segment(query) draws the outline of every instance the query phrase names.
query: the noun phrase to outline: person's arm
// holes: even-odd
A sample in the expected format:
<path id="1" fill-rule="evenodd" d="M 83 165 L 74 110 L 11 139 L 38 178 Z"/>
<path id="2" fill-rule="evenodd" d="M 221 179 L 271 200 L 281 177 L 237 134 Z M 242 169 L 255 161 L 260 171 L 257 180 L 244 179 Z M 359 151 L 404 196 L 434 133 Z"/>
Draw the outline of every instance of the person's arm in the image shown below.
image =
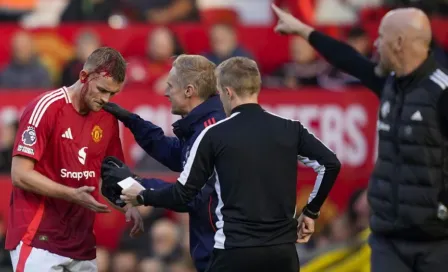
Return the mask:
<path id="1" fill-rule="evenodd" d="M 376 70 L 377 65 L 356 51 L 354 48 L 347 44 L 332 38 L 318 31 L 313 31 L 309 36 L 308 41 L 330 64 L 346 73 L 351 75 L 359 79 L 363 85 L 375 92 L 379 97 L 386 81 L 386 76 L 378 76 Z"/>
<path id="2" fill-rule="evenodd" d="M 107 103 L 104 107 L 104 109 L 113 115 L 119 120 L 128 128 L 129 128 L 140 147 L 144 149 L 147 154 L 173 171 L 180 172 L 183 170 L 182 159 L 182 146 L 180 140 L 176 137 L 170 137 L 166 136 L 161 128 L 148 121 L 143 120 L 139 115 L 130 112 L 113 103 Z"/>
<path id="3" fill-rule="evenodd" d="M 11 177 L 13 186 L 31 192 L 41 195 L 50 197 L 55 198 L 64 199 L 68 199 L 71 197 L 73 188 L 71 188 L 53 181 L 45 176 L 34 170 L 35 162 L 32 158 L 26 157 L 21 155 L 17 155 L 12 158 Z"/>
<path id="4" fill-rule="evenodd" d="M 193 145 L 183 171 L 177 181 L 173 185 L 160 190 L 145 190 L 143 193 L 144 205 L 158 207 L 166 207 L 170 205 L 185 205 L 193 200 L 195 196 L 199 194 L 202 188 L 213 174 L 214 170 L 214 156 L 210 134 L 208 133 L 209 129 L 205 129 L 197 138 Z"/>
<path id="5" fill-rule="evenodd" d="M 379 96 L 381 93 L 387 77 L 378 69 L 376 64 L 371 61 L 360 54 L 353 48 L 347 44 L 336 40 L 316 30 L 310 26 L 305 24 L 291 15 L 279 9 L 277 6 L 273 5 L 273 9 L 279 18 L 279 22 L 274 31 L 284 34 L 298 35 L 307 40 L 330 64 L 343 71 L 359 79 L 361 83 L 373 91 Z"/>
<path id="6" fill-rule="evenodd" d="M 307 166 L 313 168 L 317 175 L 314 187 L 309 198 L 306 206 L 304 210 L 304 215 L 311 217 L 305 212 L 310 212 L 313 214 L 318 214 L 329 193 L 332 188 L 341 168 L 341 164 L 335 153 L 326 146 L 303 126 L 300 122 L 296 122 L 298 130 L 299 144 L 297 152 L 299 160 Z"/>
<path id="7" fill-rule="evenodd" d="M 207 183 L 196 196 L 192 201 L 187 204 L 179 205 L 158 206 L 158 207 L 172 210 L 176 212 L 189 212 L 195 210 L 209 200 L 210 196 L 215 188 Z M 142 186 L 149 190 L 158 190 L 166 188 L 174 185 L 174 183 L 164 181 L 160 179 L 152 178 L 141 178 L 140 182 Z"/>
<path id="8" fill-rule="evenodd" d="M 39 105 L 34 104 L 27 107 L 24 111 L 20 120 L 14 146 L 11 170 L 11 177 L 13 186 L 21 189 L 30 192 L 48 197 L 62 199 L 79 204 L 96 212 L 109 212 L 106 206 L 96 201 L 90 194 L 95 188 L 85 186 L 78 188 L 74 188 L 63 185 L 54 181 L 35 170 L 35 164 L 41 160 L 43 153 L 47 147 L 49 139 L 53 132 L 52 128 L 54 115 L 51 111 L 51 107 L 43 111 Z"/>

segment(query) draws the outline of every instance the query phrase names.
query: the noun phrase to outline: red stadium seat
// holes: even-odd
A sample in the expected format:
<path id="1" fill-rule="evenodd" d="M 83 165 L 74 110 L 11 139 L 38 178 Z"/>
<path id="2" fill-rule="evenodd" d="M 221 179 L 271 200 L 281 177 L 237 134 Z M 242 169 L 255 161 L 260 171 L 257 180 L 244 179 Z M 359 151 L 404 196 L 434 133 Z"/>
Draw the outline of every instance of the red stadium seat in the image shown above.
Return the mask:
<path id="1" fill-rule="evenodd" d="M 239 23 L 239 17 L 238 13 L 234 9 L 226 8 L 210 8 L 201 11 L 201 20 L 207 25 L 219 23 L 223 23 L 235 25 Z"/>

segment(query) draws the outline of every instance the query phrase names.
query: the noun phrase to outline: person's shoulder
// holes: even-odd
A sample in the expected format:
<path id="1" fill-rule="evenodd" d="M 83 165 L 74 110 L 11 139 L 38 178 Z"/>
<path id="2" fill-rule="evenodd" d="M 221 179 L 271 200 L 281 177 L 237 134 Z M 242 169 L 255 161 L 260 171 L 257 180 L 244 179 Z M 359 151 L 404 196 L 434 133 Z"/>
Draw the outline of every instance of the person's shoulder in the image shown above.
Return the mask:
<path id="1" fill-rule="evenodd" d="M 118 129 L 119 122 L 116 118 L 115 116 L 108 112 L 103 109 L 100 110 L 100 111 L 96 113 L 99 118 L 101 125 L 109 127 L 113 127 L 113 128 L 117 127 Z"/>
<path id="2" fill-rule="evenodd" d="M 443 91 L 444 90 L 448 90 L 448 71 L 446 68 L 438 66 L 429 76 L 429 82 L 434 86 L 437 88 L 439 88 Z"/>
<path id="3" fill-rule="evenodd" d="M 266 118 L 267 118 L 275 122 L 292 123 L 301 123 L 297 120 L 294 120 L 277 114 L 266 110 L 264 110 L 264 111 Z"/>
<path id="4" fill-rule="evenodd" d="M 52 116 L 64 106 L 71 102 L 67 91 L 65 87 L 56 90 L 48 91 L 40 95 L 35 98 L 25 107 L 24 114 L 28 114 L 30 117 L 29 123 L 32 125 L 37 126 L 40 122 L 44 116 Z"/>

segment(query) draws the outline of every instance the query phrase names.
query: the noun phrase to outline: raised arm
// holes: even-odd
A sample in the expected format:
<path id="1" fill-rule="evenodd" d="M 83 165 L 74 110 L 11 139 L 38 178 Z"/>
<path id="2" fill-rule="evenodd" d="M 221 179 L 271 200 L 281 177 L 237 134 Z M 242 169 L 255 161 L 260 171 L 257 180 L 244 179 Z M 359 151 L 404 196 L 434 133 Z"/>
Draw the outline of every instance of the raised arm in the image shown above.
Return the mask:
<path id="1" fill-rule="evenodd" d="M 182 161 L 182 147 L 179 139 L 175 137 L 170 137 L 166 136 L 161 128 L 148 121 L 143 120 L 139 115 L 130 112 L 113 103 L 107 103 L 103 108 L 114 116 L 119 120 L 128 128 L 129 128 L 139 146 L 143 148 L 147 154 L 173 171 L 180 172 L 183 170 Z"/>
<path id="2" fill-rule="evenodd" d="M 379 97 L 384 86 L 387 77 L 381 73 L 383 72 L 371 61 L 360 54 L 353 48 L 347 44 L 336 40 L 316 30 L 310 26 L 305 24 L 290 14 L 283 11 L 273 4 L 272 6 L 279 19 L 279 21 L 275 29 L 276 32 L 283 34 L 290 34 L 300 36 L 308 41 L 330 64 L 343 71 L 359 79 L 361 83 L 373 91 L 374 91 Z"/>

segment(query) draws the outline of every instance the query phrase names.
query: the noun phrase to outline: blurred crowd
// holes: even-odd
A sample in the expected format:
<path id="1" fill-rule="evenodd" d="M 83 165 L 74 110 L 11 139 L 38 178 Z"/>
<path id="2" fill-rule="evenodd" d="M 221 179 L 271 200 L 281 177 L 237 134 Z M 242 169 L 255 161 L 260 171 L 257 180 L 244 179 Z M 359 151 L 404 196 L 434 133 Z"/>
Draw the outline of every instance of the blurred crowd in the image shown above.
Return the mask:
<path id="1" fill-rule="evenodd" d="M 75 42 L 75 56 L 63 65 L 62 72 L 53 80 L 47 67 L 41 62 L 31 35 L 25 29 L 14 34 L 11 41 L 12 55 L 9 63 L 5 63 L 0 71 L 0 88 L 17 89 L 48 89 L 63 85 L 69 86 L 76 81 L 83 64 L 87 57 L 93 50 L 102 45 L 100 38 L 93 30 L 87 30 L 80 33 Z M 295 37 L 290 40 L 289 47 L 289 61 L 279 66 L 272 72 L 264 72 L 264 87 L 271 88 L 288 88 L 299 92 L 301 86 L 316 86 L 331 90 L 344 90 L 344 87 L 358 84 L 357 80 L 333 67 L 318 55 L 305 39 Z M 160 95 L 164 94 L 166 78 L 171 66 L 174 56 L 187 53 L 180 44 L 175 34 L 168 28 L 161 26 L 148 33 L 145 57 L 131 56 L 127 58 L 129 65 L 127 82 L 141 84 Z M 210 27 L 209 38 L 211 51 L 201 53 L 216 64 L 234 56 L 243 56 L 253 58 L 252 53 L 239 43 L 235 29 L 231 24 L 217 23 Z M 345 40 L 361 54 L 369 58 L 374 58 L 373 42 L 363 28 L 356 26 L 348 31 Z M 434 41 L 434 50 L 441 62 L 447 64 L 447 52 Z"/>
<path id="2" fill-rule="evenodd" d="M 272 0 L 108 0 L 6 0 L 0 2 L 0 21 L 4 23 L 19 23 L 26 27 L 51 26 L 62 23 L 77 22 L 97 22 L 119 25 L 135 22 L 160 25 L 148 34 L 146 45 L 146 57 L 128 56 L 128 71 L 127 82 L 142 85 L 160 95 L 165 91 L 167 74 L 170 70 L 173 57 L 186 52 L 173 31 L 163 25 L 172 23 L 199 22 L 204 19 L 204 9 L 224 7 L 235 11 L 242 21 L 248 24 L 273 24 L 269 6 Z M 104 248 L 97 248 L 100 272 L 168 271 L 177 272 L 195 271 L 189 256 L 188 233 L 188 215 L 149 207 L 140 208 L 145 220 L 145 234 L 137 239 L 129 239 L 129 228 L 124 231 L 117 250 L 112 252 Z M 297 246 L 304 271 L 368 271 L 368 261 L 356 254 L 369 251 L 366 242 L 368 231 L 368 207 L 365 188 L 352 193 L 345 212 L 320 228 L 309 244 Z M 47 89 L 63 85 L 72 85 L 78 78 L 79 72 L 88 55 L 103 44 L 98 34 L 91 30 L 82 31 L 75 40 L 75 54 L 63 67 L 61 72 L 55 79 L 41 60 L 31 34 L 25 29 L 15 33 L 11 42 L 12 54 L 9 62 L 0 66 L 0 88 L 15 89 Z M 269 88 L 284 88 L 299 92 L 301 86 L 315 86 L 334 91 L 345 91 L 344 87 L 359 84 L 358 80 L 333 67 L 323 60 L 305 40 L 297 37 L 289 40 L 289 60 L 272 71 L 263 71 L 263 85 Z M 392 7 L 407 5 L 419 6 L 434 16 L 446 16 L 448 3 L 442 0 L 425 1 L 411 0 L 310 0 L 315 6 L 313 18 L 325 22 L 354 23 L 353 14 L 358 14 L 361 8 L 385 5 Z M 253 57 L 253 53 L 239 43 L 235 27 L 231 23 L 214 23 L 209 30 L 210 51 L 202 54 L 217 64 L 233 56 Z M 6 113 L 1 117 L 0 154 L 0 173 L 10 173 L 12 147 L 17 127 L 15 115 Z M 345 40 L 362 55 L 374 59 L 374 42 L 362 27 L 355 25 L 345 34 Z M 0 217 L 0 271 L 10 271 L 9 254 L 3 250 L 5 227 Z M 433 48 L 438 60 L 447 65 L 448 52 L 434 40 Z M 292 12 L 298 1 L 285 0 L 274 1 Z M 148 170 L 148 161 L 143 161 L 135 167 Z M 306 19 L 308 14 L 298 14 Z"/>

